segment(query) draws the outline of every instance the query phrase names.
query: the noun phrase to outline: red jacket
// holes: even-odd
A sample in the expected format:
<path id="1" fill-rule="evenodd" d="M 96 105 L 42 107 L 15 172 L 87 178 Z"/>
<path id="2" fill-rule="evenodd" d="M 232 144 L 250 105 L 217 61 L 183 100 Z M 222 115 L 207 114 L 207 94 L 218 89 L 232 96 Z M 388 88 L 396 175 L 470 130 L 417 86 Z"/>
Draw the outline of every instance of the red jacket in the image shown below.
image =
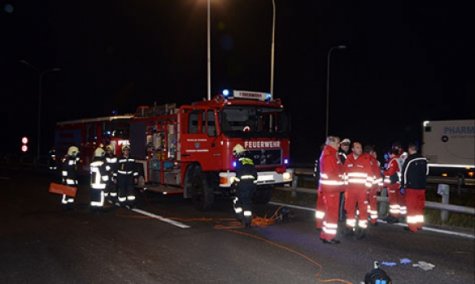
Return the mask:
<path id="1" fill-rule="evenodd" d="M 343 185 L 345 184 L 342 178 L 342 166 L 338 157 L 337 150 L 327 144 L 324 148 L 320 157 L 320 173 L 319 190 L 326 191 L 336 192 L 344 191 Z"/>
<path id="2" fill-rule="evenodd" d="M 369 160 L 371 165 L 371 169 L 373 177 L 373 187 L 377 188 L 383 186 L 383 181 L 382 176 L 379 165 L 379 161 L 371 155 L 367 153 L 365 154 Z"/>
<path id="3" fill-rule="evenodd" d="M 398 160 L 399 159 L 399 155 L 393 155 L 390 160 L 387 166 L 387 168 L 384 172 L 384 184 L 387 185 L 391 185 L 398 184 L 400 183 L 400 179 L 401 171 Z"/>
<path id="4" fill-rule="evenodd" d="M 354 154 L 349 154 L 346 161 L 344 165 L 345 181 L 347 188 L 354 188 L 352 187 L 360 188 L 362 187 L 369 188 L 373 185 L 373 173 L 370 161 L 367 155 L 362 154 L 357 158 L 355 158 Z"/>

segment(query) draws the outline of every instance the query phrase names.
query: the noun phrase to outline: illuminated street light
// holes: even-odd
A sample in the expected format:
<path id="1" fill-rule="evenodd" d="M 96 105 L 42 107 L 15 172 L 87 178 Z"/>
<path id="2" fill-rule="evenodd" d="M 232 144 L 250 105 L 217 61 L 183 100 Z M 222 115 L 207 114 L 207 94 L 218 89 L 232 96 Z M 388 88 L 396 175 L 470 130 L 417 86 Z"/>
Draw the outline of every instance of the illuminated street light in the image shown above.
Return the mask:
<path id="1" fill-rule="evenodd" d="M 25 60 L 20 60 L 21 63 L 26 65 L 33 69 L 39 73 L 38 92 L 38 111 L 37 132 L 37 156 L 36 158 L 38 163 L 40 156 L 40 149 L 41 129 L 41 104 L 43 84 L 43 79 L 46 74 L 52 72 L 58 72 L 62 70 L 59 68 L 52 68 L 46 69 L 42 71 L 36 67 Z"/>
<path id="2" fill-rule="evenodd" d="M 330 95 L 329 97 L 330 91 L 330 63 L 332 51 L 336 49 L 342 50 L 348 48 L 344 45 L 337 45 L 339 46 L 334 46 L 329 49 L 327 56 L 327 71 L 326 90 L 326 120 L 325 133 L 325 137 L 328 137 L 329 123 L 329 107 Z"/>

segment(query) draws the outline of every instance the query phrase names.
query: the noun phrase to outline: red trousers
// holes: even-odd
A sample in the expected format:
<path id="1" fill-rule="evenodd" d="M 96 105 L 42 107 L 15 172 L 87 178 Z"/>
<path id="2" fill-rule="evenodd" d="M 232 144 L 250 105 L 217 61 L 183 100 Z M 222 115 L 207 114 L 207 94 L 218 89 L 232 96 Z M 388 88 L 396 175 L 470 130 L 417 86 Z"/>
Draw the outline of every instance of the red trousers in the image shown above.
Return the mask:
<path id="1" fill-rule="evenodd" d="M 425 193 L 425 189 L 413 189 L 407 188 L 406 191 L 407 218 L 408 227 L 411 231 L 415 232 L 419 229 L 421 229 L 424 222 Z"/>
<path id="2" fill-rule="evenodd" d="M 401 214 L 401 207 L 400 203 L 403 201 L 403 197 L 400 193 L 400 184 L 396 183 L 398 184 L 394 184 L 388 185 L 387 189 L 388 193 L 389 211 L 389 215 L 396 218 L 399 218 Z"/>
<path id="3" fill-rule="evenodd" d="M 337 234 L 338 224 L 338 214 L 340 198 L 340 192 L 335 191 L 333 192 L 324 192 L 323 197 L 325 213 L 323 220 L 323 225 L 322 230 L 320 234 L 320 238 L 327 240 L 331 240 L 335 238 Z"/>
<path id="4" fill-rule="evenodd" d="M 347 188 L 346 195 L 345 208 L 347 217 L 346 222 L 347 227 L 351 228 L 355 228 L 357 226 L 363 229 L 367 229 L 367 221 L 368 217 L 367 206 L 367 188 L 363 185 L 352 185 L 350 184 Z M 356 211 L 358 208 L 358 224 L 356 224 Z"/>
<path id="5" fill-rule="evenodd" d="M 322 190 L 320 189 L 318 189 L 317 194 L 317 200 L 315 213 L 316 223 L 316 227 L 317 229 L 321 229 L 323 226 L 323 221 L 325 214 L 324 194 Z"/>
<path id="6" fill-rule="evenodd" d="M 374 224 L 377 222 L 378 214 L 378 207 L 377 194 L 380 190 L 380 188 L 376 186 L 372 186 L 368 192 L 368 213 L 370 217 L 371 223 Z"/>

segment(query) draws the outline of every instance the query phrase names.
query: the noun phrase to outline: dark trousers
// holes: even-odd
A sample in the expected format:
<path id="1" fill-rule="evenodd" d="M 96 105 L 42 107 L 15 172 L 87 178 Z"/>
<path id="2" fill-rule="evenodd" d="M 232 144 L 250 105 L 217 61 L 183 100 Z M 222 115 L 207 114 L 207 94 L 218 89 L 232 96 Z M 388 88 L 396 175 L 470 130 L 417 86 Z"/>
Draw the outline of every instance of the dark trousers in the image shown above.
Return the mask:
<path id="1" fill-rule="evenodd" d="M 91 199 L 90 206 L 96 208 L 102 208 L 104 205 L 104 193 L 103 189 L 97 189 L 91 188 L 90 191 Z"/>
<path id="2" fill-rule="evenodd" d="M 252 198 L 254 193 L 256 189 L 256 185 L 251 181 L 241 181 L 238 185 L 236 193 L 235 206 L 235 210 L 238 215 L 242 216 L 246 224 L 250 224 L 252 220 Z M 241 210 L 237 209 L 241 207 Z"/>
<path id="3" fill-rule="evenodd" d="M 132 202 L 135 201 L 134 184 L 134 177 L 131 175 L 120 174 L 117 176 L 118 198 L 120 203 L 128 202 Z"/>

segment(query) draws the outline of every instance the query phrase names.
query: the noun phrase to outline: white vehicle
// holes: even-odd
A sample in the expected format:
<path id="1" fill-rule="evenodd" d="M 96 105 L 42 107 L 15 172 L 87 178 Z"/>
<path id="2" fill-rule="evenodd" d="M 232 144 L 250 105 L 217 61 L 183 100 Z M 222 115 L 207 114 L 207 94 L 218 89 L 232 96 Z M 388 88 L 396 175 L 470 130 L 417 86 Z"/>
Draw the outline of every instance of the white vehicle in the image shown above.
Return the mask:
<path id="1" fill-rule="evenodd" d="M 424 121 L 423 126 L 423 139 L 422 154 L 428 159 L 431 172 L 437 168 L 444 169 L 444 172 L 459 173 L 467 173 L 469 177 L 472 177 L 475 170 L 475 119 L 471 120 L 458 120 L 436 121 Z"/>

